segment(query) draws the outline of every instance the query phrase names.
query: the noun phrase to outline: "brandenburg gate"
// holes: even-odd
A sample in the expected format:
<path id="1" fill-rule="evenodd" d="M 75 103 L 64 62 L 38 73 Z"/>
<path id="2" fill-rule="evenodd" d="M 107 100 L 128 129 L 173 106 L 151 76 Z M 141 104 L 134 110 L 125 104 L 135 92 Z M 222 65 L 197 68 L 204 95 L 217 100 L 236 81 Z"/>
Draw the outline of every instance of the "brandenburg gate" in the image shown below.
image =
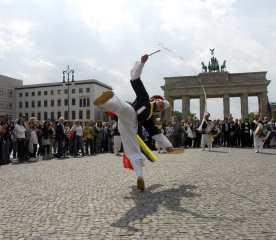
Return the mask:
<path id="1" fill-rule="evenodd" d="M 165 77 L 165 85 L 161 87 L 164 91 L 164 95 L 169 100 L 172 112 L 174 108 L 174 100 L 178 99 L 182 99 L 182 111 L 184 119 L 186 119 L 190 111 L 190 100 L 195 98 L 200 99 L 200 118 L 202 119 L 205 110 L 206 100 L 204 92 L 205 90 L 207 98 L 223 98 L 223 109 L 224 117 L 228 117 L 230 114 L 230 97 L 240 97 L 241 101 L 241 117 L 244 118 L 248 116 L 248 96 L 257 96 L 258 98 L 259 111 L 264 117 L 267 113 L 268 100 L 267 93 L 267 88 L 270 82 L 266 77 L 267 72 L 264 71 L 258 72 L 230 73 L 225 71 L 226 65 L 226 60 L 220 67 L 217 60 L 214 56 L 214 49 L 210 49 L 212 57 L 209 62 L 208 67 L 202 62 L 202 73 L 192 76 Z"/>

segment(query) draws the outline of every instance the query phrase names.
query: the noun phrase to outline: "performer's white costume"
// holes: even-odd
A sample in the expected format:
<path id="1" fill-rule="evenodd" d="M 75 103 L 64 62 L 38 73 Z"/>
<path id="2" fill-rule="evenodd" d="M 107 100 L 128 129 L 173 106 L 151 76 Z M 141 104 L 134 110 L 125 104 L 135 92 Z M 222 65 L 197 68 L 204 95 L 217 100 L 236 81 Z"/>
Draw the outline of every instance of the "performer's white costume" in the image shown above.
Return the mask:
<path id="1" fill-rule="evenodd" d="M 118 129 L 120 133 L 124 149 L 125 154 L 127 155 L 131 162 L 137 177 L 143 177 L 143 163 L 146 158 L 141 151 L 136 139 L 136 135 L 138 131 L 138 121 L 137 116 L 144 111 L 146 107 L 143 106 L 135 111 L 134 107 L 130 104 L 124 101 L 114 94 L 107 102 L 102 105 L 105 109 L 114 113 L 118 116 Z M 140 62 L 137 62 L 134 67 L 131 71 L 131 81 L 141 81 L 140 78 L 144 64 Z M 165 148 L 169 148 L 173 146 L 166 137 L 161 133 L 159 133 L 152 136 L 152 138 Z"/>
<path id="2" fill-rule="evenodd" d="M 263 124 L 260 122 L 259 122 L 255 131 L 254 132 L 254 148 L 256 153 L 261 152 L 261 154 L 263 150 L 264 140 L 262 136 L 263 132 Z"/>
<path id="3" fill-rule="evenodd" d="M 210 113 L 205 113 L 205 115 L 199 128 L 198 129 L 202 132 L 201 143 L 201 147 L 204 152 L 206 144 L 207 145 L 209 151 L 210 150 L 212 149 L 212 139 L 209 134 L 210 130 L 211 132 L 210 120 L 206 119 L 206 115 Z"/>

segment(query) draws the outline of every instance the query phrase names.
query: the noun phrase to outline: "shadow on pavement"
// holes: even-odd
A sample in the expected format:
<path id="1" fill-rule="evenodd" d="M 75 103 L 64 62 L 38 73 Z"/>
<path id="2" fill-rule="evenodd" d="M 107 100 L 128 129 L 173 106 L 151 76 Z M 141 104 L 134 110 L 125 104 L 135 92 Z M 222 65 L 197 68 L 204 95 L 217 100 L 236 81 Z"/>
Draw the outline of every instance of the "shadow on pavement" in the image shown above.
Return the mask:
<path id="1" fill-rule="evenodd" d="M 129 226 L 130 223 L 139 220 L 143 223 L 143 219 L 156 213 L 160 205 L 164 206 L 168 209 L 172 211 L 176 214 L 187 214 L 191 215 L 196 218 L 203 218 L 212 219 L 215 217 L 208 217 L 194 211 L 188 209 L 181 206 L 181 200 L 184 198 L 193 198 L 198 197 L 201 195 L 192 191 L 198 187 L 191 185 L 182 185 L 177 188 L 173 188 L 157 192 L 152 192 L 162 186 L 158 184 L 149 186 L 145 192 L 136 191 L 136 187 L 132 187 L 131 196 L 129 197 L 125 197 L 126 200 L 131 199 L 135 202 L 135 206 L 129 210 L 117 221 L 112 224 L 113 227 L 125 228 L 132 231 L 139 231 L 136 228 Z"/>
<path id="2" fill-rule="evenodd" d="M 263 152 L 258 154 L 271 155 L 276 155 L 276 153 L 267 152 Z"/>
<path id="3" fill-rule="evenodd" d="M 209 150 L 209 152 L 219 153 L 223 153 L 226 154 L 230 152 L 219 150 Z"/>

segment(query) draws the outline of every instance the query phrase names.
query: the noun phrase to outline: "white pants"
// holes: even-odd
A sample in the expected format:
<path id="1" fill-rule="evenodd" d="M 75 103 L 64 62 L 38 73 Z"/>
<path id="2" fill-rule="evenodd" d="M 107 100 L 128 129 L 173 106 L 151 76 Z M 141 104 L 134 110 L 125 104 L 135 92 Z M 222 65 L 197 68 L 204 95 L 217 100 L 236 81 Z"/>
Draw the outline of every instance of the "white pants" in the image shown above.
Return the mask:
<path id="1" fill-rule="evenodd" d="M 262 138 L 259 137 L 254 134 L 254 148 L 256 151 L 257 152 L 261 152 L 263 151 L 263 147 L 264 143 Z"/>
<path id="2" fill-rule="evenodd" d="M 131 105 L 120 99 L 118 96 L 114 95 L 111 99 L 109 99 L 106 103 L 102 105 L 105 109 L 114 113 L 118 116 L 118 129 L 121 135 L 121 139 L 123 144 L 125 154 L 127 155 L 131 162 L 137 177 L 143 177 L 143 170 L 142 168 L 143 162 L 146 158 L 141 151 L 138 143 L 136 139 L 138 128 L 137 114 Z"/>
<path id="3" fill-rule="evenodd" d="M 210 151 L 212 147 L 212 141 L 208 134 L 202 134 L 201 143 L 201 147 L 204 151 L 206 144 L 208 148 Z"/>
<path id="4" fill-rule="evenodd" d="M 121 148 L 121 142 L 122 144 L 121 136 L 114 136 L 114 153 L 117 154 L 118 154 Z"/>

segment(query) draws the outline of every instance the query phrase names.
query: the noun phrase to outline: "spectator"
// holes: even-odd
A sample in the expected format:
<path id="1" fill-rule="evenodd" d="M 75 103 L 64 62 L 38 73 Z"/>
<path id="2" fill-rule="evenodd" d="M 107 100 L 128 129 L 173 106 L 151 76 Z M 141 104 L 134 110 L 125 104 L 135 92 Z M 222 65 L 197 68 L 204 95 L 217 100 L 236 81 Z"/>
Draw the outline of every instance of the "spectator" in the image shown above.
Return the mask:
<path id="1" fill-rule="evenodd" d="M 26 129 L 22 119 L 19 119 L 15 126 L 15 132 L 14 132 L 16 139 L 17 143 L 17 147 L 18 155 L 17 153 L 18 158 L 18 162 L 20 163 L 25 161 L 24 152 L 25 154 L 25 141 L 26 135 L 25 137 Z"/>

